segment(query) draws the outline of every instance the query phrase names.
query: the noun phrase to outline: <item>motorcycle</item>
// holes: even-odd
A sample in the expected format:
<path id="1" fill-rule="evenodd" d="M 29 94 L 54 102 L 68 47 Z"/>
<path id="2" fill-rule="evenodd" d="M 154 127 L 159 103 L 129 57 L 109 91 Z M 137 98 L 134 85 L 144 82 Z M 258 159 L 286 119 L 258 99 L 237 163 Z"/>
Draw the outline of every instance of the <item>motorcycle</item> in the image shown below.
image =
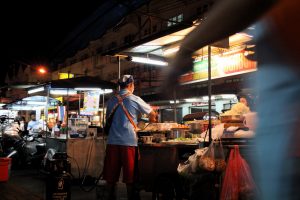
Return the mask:
<path id="1" fill-rule="evenodd" d="M 32 135 L 30 136 L 22 134 L 22 130 L 20 129 L 20 125 L 18 122 L 8 123 L 6 122 L 1 124 L 1 128 L 0 145 L 2 148 L 2 156 L 11 156 L 12 160 L 12 167 L 21 167 L 29 165 L 39 168 L 44 157 L 46 153 L 46 144 L 44 140 L 40 134 Z M 15 155 L 9 155 L 13 152 L 17 152 L 13 154 Z"/>

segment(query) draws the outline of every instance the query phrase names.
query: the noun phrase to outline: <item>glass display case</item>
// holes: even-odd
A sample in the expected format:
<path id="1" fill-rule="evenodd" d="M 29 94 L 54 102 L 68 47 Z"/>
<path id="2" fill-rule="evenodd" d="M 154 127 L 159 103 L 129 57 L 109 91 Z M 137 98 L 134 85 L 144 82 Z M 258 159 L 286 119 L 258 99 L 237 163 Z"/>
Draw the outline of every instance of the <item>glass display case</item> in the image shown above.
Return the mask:
<path id="1" fill-rule="evenodd" d="M 71 129 L 72 133 L 77 133 L 79 134 L 86 135 L 88 127 L 88 122 L 89 124 L 88 118 L 69 118 L 69 129 Z"/>

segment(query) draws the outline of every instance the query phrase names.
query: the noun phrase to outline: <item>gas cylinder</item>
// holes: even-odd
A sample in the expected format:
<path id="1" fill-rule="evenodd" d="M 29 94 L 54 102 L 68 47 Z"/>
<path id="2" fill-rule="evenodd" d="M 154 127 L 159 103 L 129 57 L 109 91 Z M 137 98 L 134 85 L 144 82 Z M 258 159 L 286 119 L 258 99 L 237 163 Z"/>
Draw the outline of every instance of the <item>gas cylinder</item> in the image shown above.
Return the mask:
<path id="1" fill-rule="evenodd" d="M 48 175 L 46 185 L 46 200 L 70 200 L 71 198 L 71 175 L 68 173 L 64 171 L 61 171 L 63 172 Z"/>

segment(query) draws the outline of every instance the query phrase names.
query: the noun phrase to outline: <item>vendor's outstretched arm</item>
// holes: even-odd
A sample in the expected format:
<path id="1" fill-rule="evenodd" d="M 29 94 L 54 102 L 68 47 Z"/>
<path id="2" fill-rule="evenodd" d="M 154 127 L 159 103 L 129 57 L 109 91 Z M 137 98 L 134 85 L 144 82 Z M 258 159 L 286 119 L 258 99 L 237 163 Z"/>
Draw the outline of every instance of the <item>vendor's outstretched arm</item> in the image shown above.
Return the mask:
<path id="1" fill-rule="evenodd" d="M 153 109 L 149 114 L 149 121 L 155 123 L 153 122 L 157 122 L 157 114 Z"/>

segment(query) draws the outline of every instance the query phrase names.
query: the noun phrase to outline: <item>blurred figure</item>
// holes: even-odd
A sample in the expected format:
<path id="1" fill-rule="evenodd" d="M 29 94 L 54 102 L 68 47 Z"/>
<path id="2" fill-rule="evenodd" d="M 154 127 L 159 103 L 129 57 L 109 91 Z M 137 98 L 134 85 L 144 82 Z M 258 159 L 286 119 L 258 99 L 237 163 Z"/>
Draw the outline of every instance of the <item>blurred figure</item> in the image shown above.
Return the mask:
<path id="1" fill-rule="evenodd" d="M 298 37 L 300 34 L 300 0 L 220 0 L 214 6 L 208 15 L 206 19 L 183 40 L 179 51 L 170 65 L 167 80 L 164 84 L 165 92 L 175 85 L 175 80 L 182 74 L 192 69 L 193 64 L 192 55 L 195 51 L 203 47 L 233 34 L 246 28 L 253 23 L 257 21 L 255 25 L 256 33 L 255 37 L 257 48 L 258 74 L 256 86 L 259 98 L 257 105 L 259 123 L 257 128 L 256 141 L 258 154 L 257 159 L 258 165 L 255 171 L 258 178 L 258 182 L 261 192 L 261 199 L 268 200 L 272 200 L 283 199 L 287 200 L 294 199 L 299 199 L 298 188 L 300 188 L 300 149 L 298 142 L 300 138 L 300 134 L 297 125 L 299 121 L 300 101 L 300 60 L 297 55 L 300 55 L 300 41 Z"/>
<path id="2" fill-rule="evenodd" d="M 35 134 L 34 133 L 35 130 L 38 130 L 39 126 L 39 122 L 36 120 L 36 116 L 35 113 L 31 113 L 30 116 L 30 121 L 28 122 L 27 129 L 29 131 L 29 135 Z"/>
<path id="3" fill-rule="evenodd" d="M 248 104 L 247 98 L 242 96 L 241 96 L 239 100 L 239 102 L 244 104 L 245 106 L 249 107 Z"/>
<path id="4" fill-rule="evenodd" d="M 27 135 L 28 133 L 27 128 L 27 124 L 24 116 L 20 116 L 20 115 L 16 117 L 15 116 L 14 122 L 17 122 L 18 123 L 21 136 Z"/>
<path id="5" fill-rule="evenodd" d="M 58 136 L 61 134 L 59 133 L 62 126 L 62 121 L 56 120 L 56 124 L 54 125 L 52 129 L 51 136 L 55 137 L 53 136 Z"/>

